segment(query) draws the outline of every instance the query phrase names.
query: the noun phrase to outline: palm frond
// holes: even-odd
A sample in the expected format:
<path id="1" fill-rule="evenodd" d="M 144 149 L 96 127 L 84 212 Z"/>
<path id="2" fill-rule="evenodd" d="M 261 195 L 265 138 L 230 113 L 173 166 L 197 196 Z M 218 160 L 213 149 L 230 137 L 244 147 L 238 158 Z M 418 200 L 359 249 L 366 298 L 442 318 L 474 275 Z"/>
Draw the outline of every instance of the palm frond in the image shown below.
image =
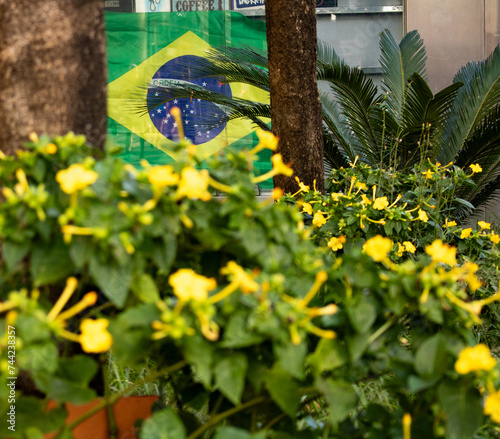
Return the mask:
<path id="1" fill-rule="evenodd" d="M 263 129 L 269 130 L 266 122 L 261 120 L 261 118 L 270 118 L 270 105 L 236 97 L 231 97 L 195 84 L 186 83 L 182 83 L 177 85 L 148 87 L 149 95 L 147 99 L 140 97 L 130 101 L 129 105 L 133 107 L 131 110 L 143 115 L 159 107 L 172 100 L 186 98 L 200 99 L 202 107 L 205 101 L 215 104 L 218 109 L 217 116 L 209 112 L 205 112 L 202 128 L 211 129 L 236 118 L 247 117 L 257 126 Z"/>
<path id="2" fill-rule="evenodd" d="M 261 52 L 244 47 L 224 48 L 224 52 L 215 49 L 207 50 L 205 58 L 199 58 L 195 64 L 188 61 L 172 67 L 172 73 L 174 77 L 181 76 L 188 70 L 191 79 L 197 79 L 209 77 L 217 78 L 222 83 L 242 83 L 254 86 L 269 92 L 269 76 L 267 68 L 267 59 L 264 58 L 266 52 Z"/>
<path id="3" fill-rule="evenodd" d="M 463 168 L 468 168 L 471 164 L 479 163 L 483 169 L 488 168 L 492 163 L 492 159 L 500 155 L 500 104 L 497 107 L 493 108 L 469 137 L 466 141 L 463 147 L 456 156 L 455 163 Z"/>
<path id="4" fill-rule="evenodd" d="M 254 48 L 244 45 L 236 47 L 220 47 L 207 51 L 207 58 L 214 62 L 226 60 L 228 58 L 235 62 L 251 64 L 268 70 L 268 56 L 267 51 Z"/>
<path id="5" fill-rule="evenodd" d="M 325 163 L 325 174 L 328 175 L 330 174 L 326 170 L 327 167 L 331 169 L 336 168 L 344 167 L 348 167 L 352 161 L 346 157 L 347 155 L 340 144 L 336 141 L 336 137 L 332 135 L 331 131 L 326 128 L 323 131 L 323 144 Z"/>
<path id="6" fill-rule="evenodd" d="M 480 62 L 471 62 L 462 67 L 455 77 L 453 82 L 462 82 L 464 86 L 460 90 L 455 101 L 452 115 L 449 119 L 443 138 L 442 148 L 438 158 L 443 162 L 452 161 L 464 146 L 467 140 L 474 131 L 476 127 L 480 125 L 491 109 L 497 106 L 500 101 L 500 46 L 497 47 L 488 58 Z"/>
<path id="7" fill-rule="evenodd" d="M 479 193 L 483 192 L 490 182 L 496 180 L 500 175 L 500 105 L 497 108 L 493 109 L 480 126 L 471 135 L 460 152 L 455 163 L 465 169 L 469 168 L 473 164 L 478 164 L 482 167 L 482 172 L 474 175 L 473 179 L 476 185 L 476 189 L 468 190 L 467 198 L 472 199 L 478 196 Z"/>
<path id="8" fill-rule="evenodd" d="M 434 159 L 439 152 L 440 146 L 439 141 L 445 128 L 447 119 L 449 115 L 455 98 L 462 83 L 454 84 L 440 91 L 434 96 L 427 83 L 417 72 L 410 77 L 405 107 L 403 111 L 403 129 L 400 136 L 401 140 L 402 155 L 406 160 L 405 166 L 410 166 L 427 157 Z"/>
<path id="9" fill-rule="evenodd" d="M 186 98 L 200 99 L 204 101 L 212 102 L 218 105 L 231 107 L 235 99 L 226 95 L 192 83 L 185 82 L 178 84 L 174 84 L 167 86 L 144 86 L 143 88 L 148 90 L 148 94 L 147 99 L 138 94 L 137 98 L 132 99 L 127 103 L 131 110 L 142 115 L 172 100 Z"/>
<path id="10" fill-rule="evenodd" d="M 317 61 L 320 68 L 326 66 L 334 64 L 339 64 L 344 63 L 343 59 L 337 54 L 333 46 L 329 43 L 318 39 L 317 44 Z"/>
<path id="11" fill-rule="evenodd" d="M 383 72 L 383 90 L 387 93 L 387 105 L 395 120 L 400 124 L 403 120 L 403 115 L 406 104 L 407 95 L 410 77 L 416 72 L 425 79 L 425 64 L 427 57 L 424 42 L 417 31 L 412 31 L 405 35 L 401 42 L 398 44 L 390 32 L 386 30 L 381 33 L 380 47 L 381 49 L 381 56 L 380 61 Z"/>
<path id="12" fill-rule="evenodd" d="M 249 118 L 258 127 L 266 131 L 270 131 L 268 124 L 261 119 L 271 119 L 271 108 L 269 104 L 264 104 L 252 101 L 245 100 L 241 100 L 231 108 L 226 110 L 225 114 L 219 123 L 223 123 L 240 118 Z"/>
<path id="13" fill-rule="evenodd" d="M 489 209 L 495 204 L 498 203 L 500 192 L 500 176 L 497 176 L 496 178 L 485 185 L 480 192 L 471 197 L 469 201 L 474 205 L 475 209 L 474 213 L 479 213 Z"/>
<path id="14" fill-rule="evenodd" d="M 433 125 L 433 129 L 434 133 L 433 138 L 437 141 L 442 138 L 448 120 L 452 110 L 455 100 L 460 88 L 464 85 L 460 82 L 455 82 L 455 83 L 438 92 L 428 104 L 425 120 Z"/>
<path id="15" fill-rule="evenodd" d="M 378 93 L 378 90 L 371 79 L 366 76 L 361 69 L 354 67 L 350 67 L 343 63 L 331 64 L 318 65 L 318 80 L 327 81 L 340 107 L 340 114 L 344 117 L 349 128 L 355 135 L 360 145 L 367 153 L 377 151 L 380 144 L 380 140 L 376 133 L 376 127 L 373 125 L 378 122 L 372 118 L 372 111 L 376 106 L 380 105 L 382 100 Z"/>
<path id="16" fill-rule="evenodd" d="M 328 140 L 325 144 L 325 148 L 329 147 L 329 151 L 335 144 L 343 150 L 343 155 L 348 157 L 352 163 L 355 159 L 356 155 L 360 155 L 359 147 L 358 149 L 355 145 L 359 145 L 353 133 L 349 128 L 346 122 L 340 112 L 338 103 L 335 100 L 331 93 L 327 93 L 321 90 L 319 93 L 322 106 L 322 113 L 323 121 L 327 128 L 324 132 L 324 139 L 327 138 Z M 364 154 L 361 160 L 366 161 Z M 326 145 L 327 142 L 329 146 Z"/>

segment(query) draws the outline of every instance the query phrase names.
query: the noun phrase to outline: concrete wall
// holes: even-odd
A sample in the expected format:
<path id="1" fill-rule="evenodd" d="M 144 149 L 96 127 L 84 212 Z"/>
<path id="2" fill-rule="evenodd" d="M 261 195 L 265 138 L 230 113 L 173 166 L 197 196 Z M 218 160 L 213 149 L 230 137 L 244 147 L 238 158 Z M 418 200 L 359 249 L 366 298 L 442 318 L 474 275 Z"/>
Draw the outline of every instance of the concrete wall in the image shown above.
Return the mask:
<path id="1" fill-rule="evenodd" d="M 469 61 L 478 61 L 484 59 L 500 41 L 500 0 L 405 0 L 405 30 L 410 31 L 416 29 L 424 39 L 428 56 L 427 68 L 429 83 L 434 93 L 452 83 L 454 76 L 459 69 Z"/>

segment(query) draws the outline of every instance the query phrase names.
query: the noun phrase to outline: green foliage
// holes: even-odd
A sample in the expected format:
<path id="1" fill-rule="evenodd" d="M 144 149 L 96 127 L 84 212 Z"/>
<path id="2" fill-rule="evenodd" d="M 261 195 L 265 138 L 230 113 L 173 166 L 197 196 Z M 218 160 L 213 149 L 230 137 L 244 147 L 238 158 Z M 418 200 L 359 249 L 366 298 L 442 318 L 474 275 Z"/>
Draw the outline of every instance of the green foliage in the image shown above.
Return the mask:
<path id="1" fill-rule="evenodd" d="M 60 405 L 41 417 L 45 402 L 26 395 L 21 387 L 15 396 L 20 418 L 14 438 L 37 437 L 50 431 L 72 437 L 64 422 L 64 402 L 83 403 L 100 394 L 109 405 L 122 396 L 158 387 L 164 404 L 141 426 L 141 439 L 252 438 L 402 438 L 402 414 L 412 414 L 412 438 L 463 437 L 494 426 L 483 412 L 482 401 L 500 387 L 500 368 L 494 359 L 469 359 L 470 372 L 457 372 L 455 365 L 467 346 L 475 345 L 481 319 L 492 326 L 496 323 L 498 266 L 497 235 L 483 222 L 467 236 L 446 217 L 457 201 L 453 188 L 471 178 L 460 168 L 427 163 L 407 175 L 360 165 L 334 171 L 330 180 L 332 194 L 327 196 L 306 188 L 275 203 L 272 198 L 262 201 L 254 196 L 253 152 L 229 150 L 209 161 L 207 170 L 197 170 L 196 154 L 186 141 L 178 147 L 179 161 L 171 166 L 132 168 L 109 152 L 102 158 L 89 158 L 84 139 L 71 134 L 53 139 L 43 137 L 15 155 L 0 160 L 1 203 L 0 208 L 1 254 L 6 263 L 0 266 L 0 343 L 2 355 L 15 346 L 15 361 L 3 356 L 0 370 L 0 404 L 7 409 L 8 376 L 14 373 L 30 374 L 37 390 Z M 99 375 L 114 377 L 104 389 L 97 384 Z M 471 410 L 464 409 L 464 401 L 471 400 Z M 32 409 L 32 418 L 21 417 Z M 225 195 L 214 197 L 215 189 Z"/>

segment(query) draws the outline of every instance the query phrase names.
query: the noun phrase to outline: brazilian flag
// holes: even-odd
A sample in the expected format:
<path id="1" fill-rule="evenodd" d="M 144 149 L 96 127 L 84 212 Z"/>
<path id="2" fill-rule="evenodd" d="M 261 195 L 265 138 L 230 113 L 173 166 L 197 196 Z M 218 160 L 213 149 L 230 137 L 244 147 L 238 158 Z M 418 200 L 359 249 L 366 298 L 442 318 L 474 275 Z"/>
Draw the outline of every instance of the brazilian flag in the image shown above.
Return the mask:
<path id="1" fill-rule="evenodd" d="M 121 13 L 117 12 L 106 12 L 107 53 L 109 74 L 108 93 L 108 137 L 116 143 L 124 147 L 123 159 L 136 166 L 143 158 L 152 164 L 165 164 L 177 159 L 170 148 L 178 138 L 177 124 L 168 111 L 174 106 L 181 108 L 183 125 L 186 136 L 196 145 L 199 156 L 205 159 L 229 145 L 244 148 L 251 148 L 257 141 L 254 124 L 248 119 L 239 119 L 225 123 L 213 128 L 207 128 L 206 119 L 214 120 L 220 110 L 215 104 L 197 99 L 177 99 L 143 113 L 139 112 L 133 102 L 148 102 L 149 87 L 166 86 L 172 81 L 187 81 L 231 96 L 265 102 L 270 99 L 267 93 L 246 84 L 222 84 L 215 78 L 202 78 L 190 79 L 189 66 L 194 65 L 206 56 L 207 50 L 214 48 L 221 50 L 228 46 L 250 46 L 261 50 L 266 48 L 265 23 L 252 20 L 234 11 L 202 11 L 198 12 Z M 271 169 L 271 165 L 268 156 L 261 156 L 256 165 L 259 174 Z"/>

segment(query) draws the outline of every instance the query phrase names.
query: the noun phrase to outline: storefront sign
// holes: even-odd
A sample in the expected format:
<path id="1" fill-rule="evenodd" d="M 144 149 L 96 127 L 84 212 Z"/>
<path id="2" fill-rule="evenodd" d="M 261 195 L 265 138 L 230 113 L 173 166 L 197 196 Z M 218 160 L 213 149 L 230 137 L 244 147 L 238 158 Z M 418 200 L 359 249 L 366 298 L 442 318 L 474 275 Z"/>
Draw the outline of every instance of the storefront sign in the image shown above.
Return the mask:
<path id="1" fill-rule="evenodd" d="M 170 0 L 135 0 L 135 12 L 170 12 L 170 4 L 171 4 Z"/>
<path id="2" fill-rule="evenodd" d="M 125 12 L 134 12 L 134 0 L 105 0 L 104 3 L 104 8 L 106 11 Z"/>
<path id="3" fill-rule="evenodd" d="M 175 12 L 198 11 L 205 11 L 224 10 L 224 0 L 172 0 L 172 11 Z"/>
<path id="4" fill-rule="evenodd" d="M 263 1 L 265 0 L 234 0 L 234 9 L 244 9 L 248 8 L 259 7 L 259 6 L 264 7 L 265 2 Z"/>
<path id="5" fill-rule="evenodd" d="M 233 10 L 252 9 L 263 9 L 265 5 L 265 0 L 233 0 Z M 338 0 L 316 0 L 316 8 L 324 8 L 337 7 Z"/>

